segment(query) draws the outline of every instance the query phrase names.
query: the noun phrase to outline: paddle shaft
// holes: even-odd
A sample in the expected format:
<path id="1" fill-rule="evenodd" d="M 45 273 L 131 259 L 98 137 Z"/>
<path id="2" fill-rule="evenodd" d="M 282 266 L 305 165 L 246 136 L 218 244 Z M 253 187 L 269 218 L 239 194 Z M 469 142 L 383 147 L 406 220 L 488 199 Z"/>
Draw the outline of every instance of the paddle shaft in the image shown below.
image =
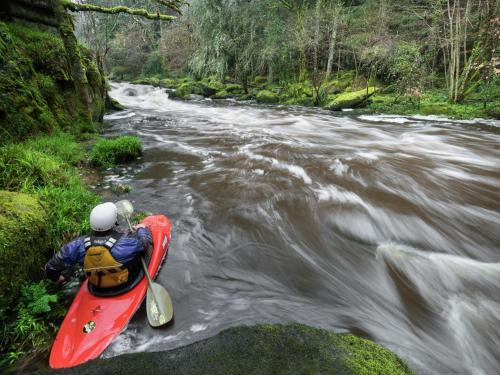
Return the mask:
<path id="1" fill-rule="evenodd" d="M 146 276 L 148 284 L 148 293 L 151 293 L 153 298 L 154 302 L 159 309 L 161 305 L 159 302 L 160 300 L 156 294 L 154 289 L 153 286 L 153 282 L 149 273 L 143 256 L 140 257 L 142 267 Z M 130 229 L 131 230 L 133 231 L 130 221 L 128 216 L 125 216 L 127 222 Z"/>
<path id="2" fill-rule="evenodd" d="M 141 256 L 141 264 L 145 273 L 146 277 L 148 281 L 148 285 L 151 287 L 150 289 L 152 290 L 152 286 L 153 282 L 150 276 L 146 265 L 143 256 Z M 132 227 L 129 219 L 128 216 L 125 216 L 127 222 L 130 230 L 133 231 L 133 229 Z M 155 295 L 155 300 L 157 300 L 157 299 Z M 154 293 L 153 294 L 154 296 Z"/>

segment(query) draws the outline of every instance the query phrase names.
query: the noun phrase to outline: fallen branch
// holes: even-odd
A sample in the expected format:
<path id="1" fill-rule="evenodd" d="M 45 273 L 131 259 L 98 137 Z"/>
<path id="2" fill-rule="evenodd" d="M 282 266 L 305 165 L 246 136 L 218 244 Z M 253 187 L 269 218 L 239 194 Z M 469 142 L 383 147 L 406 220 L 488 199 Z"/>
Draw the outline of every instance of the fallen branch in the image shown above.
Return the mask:
<path id="1" fill-rule="evenodd" d="M 176 17 L 168 15 L 160 14 L 159 12 L 155 13 L 151 13 L 144 9 L 130 8 L 125 6 L 105 7 L 94 5 L 88 4 L 74 3 L 70 1 L 66 0 L 62 2 L 65 8 L 71 11 L 77 12 L 84 11 L 90 11 L 102 13 L 113 14 L 125 13 L 129 14 L 143 17 L 149 19 L 155 20 L 170 21 L 176 19 Z"/>

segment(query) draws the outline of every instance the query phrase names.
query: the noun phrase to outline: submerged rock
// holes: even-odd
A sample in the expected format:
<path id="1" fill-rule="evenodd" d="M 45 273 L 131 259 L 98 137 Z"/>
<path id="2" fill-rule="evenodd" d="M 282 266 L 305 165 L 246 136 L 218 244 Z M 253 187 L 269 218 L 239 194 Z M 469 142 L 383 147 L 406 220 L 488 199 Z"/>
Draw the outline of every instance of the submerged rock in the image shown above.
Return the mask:
<path id="1" fill-rule="evenodd" d="M 56 372 L 60 374 L 88 374 L 105 373 L 130 374 L 289 374 L 412 374 L 411 370 L 395 354 L 375 343 L 347 334 L 335 334 L 328 331 L 297 324 L 287 325 L 266 325 L 251 327 L 245 326 L 227 329 L 215 336 L 187 346 L 164 352 L 153 352 L 123 355 L 118 357 L 90 362 L 78 367 Z"/>
<path id="2" fill-rule="evenodd" d="M 366 101 L 369 97 L 375 93 L 377 89 L 374 87 L 369 87 L 368 90 L 366 88 L 364 89 L 352 92 L 346 92 L 339 95 L 326 105 L 325 108 L 332 110 L 340 110 L 346 108 L 353 108 L 358 107 L 366 103 Z"/>

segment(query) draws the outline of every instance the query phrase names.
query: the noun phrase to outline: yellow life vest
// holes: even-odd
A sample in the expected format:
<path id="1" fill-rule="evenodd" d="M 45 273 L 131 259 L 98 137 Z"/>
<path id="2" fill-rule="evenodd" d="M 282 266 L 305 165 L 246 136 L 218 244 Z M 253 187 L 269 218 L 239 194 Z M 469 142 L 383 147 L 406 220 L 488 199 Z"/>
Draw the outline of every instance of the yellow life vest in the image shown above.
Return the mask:
<path id="1" fill-rule="evenodd" d="M 86 252 L 84 259 L 84 263 L 83 268 L 86 276 L 90 283 L 99 288 L 109 288 L 118 286 L 128 281 L 129 273 L 128 269 L 116 260 L 112 255 L 110 250 L 118 240 L 109 235 L 109 237 L 99 238 L 88 237 L 84 239 L 84 244 Z"/>

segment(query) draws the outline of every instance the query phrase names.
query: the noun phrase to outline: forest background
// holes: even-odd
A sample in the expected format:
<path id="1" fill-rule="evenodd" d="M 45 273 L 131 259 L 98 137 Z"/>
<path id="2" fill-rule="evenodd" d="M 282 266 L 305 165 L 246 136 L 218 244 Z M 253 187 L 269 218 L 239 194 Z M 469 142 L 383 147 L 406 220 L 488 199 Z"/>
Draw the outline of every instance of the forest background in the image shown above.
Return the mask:
<path id="1" fill-rule="evenodd" d="M 128 15 L 109 15 L 96 12 L 80 12 L 77 16 L 77 36 L 90 48 L 110 78 L 157 84 L 178 90 L 177 97 L 187 98 L 192 94 L 221 98 L 234 97 L 264 102 L 323 106 L 332 110 L 347 107 L 366 107 L 377 112 L 441 114 L 457 117 L 499 117 L 500 29 L 499 0 L 197 0 L 193 0 L 181 7 L 182 15 L 170 22 L 158 22 Z M 145 8 L 154 13 L 158 3 L 147 0 L 127 0 L 120 2 L 132 8 Z M 92 0 L 92 5 L 113 6 L 117 2 L 105 0 Z"/>

